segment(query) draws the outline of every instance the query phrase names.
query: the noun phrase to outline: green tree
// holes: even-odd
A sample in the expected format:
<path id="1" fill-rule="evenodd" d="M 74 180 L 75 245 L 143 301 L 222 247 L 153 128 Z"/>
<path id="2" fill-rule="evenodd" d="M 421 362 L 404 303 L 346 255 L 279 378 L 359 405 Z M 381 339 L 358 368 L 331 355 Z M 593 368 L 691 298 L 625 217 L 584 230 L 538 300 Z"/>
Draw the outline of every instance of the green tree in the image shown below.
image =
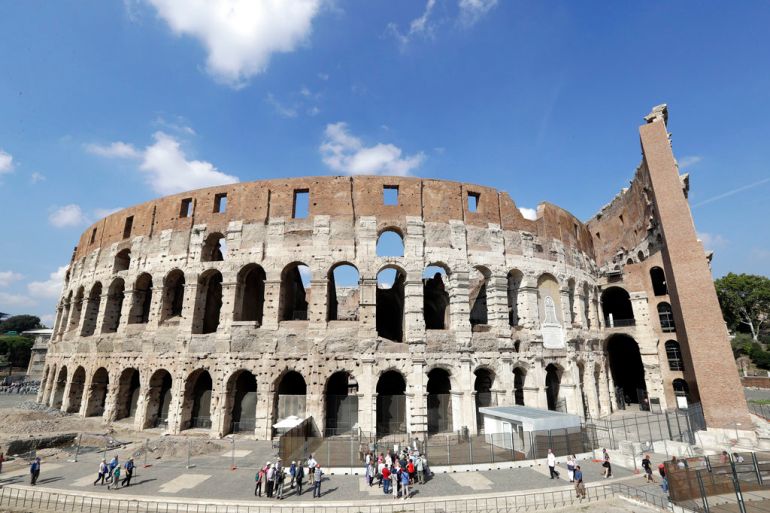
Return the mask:
<path id="1" fill-rule="evenodd" d="M 0 334 L 2 334 L 10 331 L 14 331 L 18 333 L 29 330 L 38 329 L 43 328 L 39 317 L 31 315 L 18 315 L 14 316 L 11 316 L 4 319 L 0 322 Z"/>
<path id="2" fill-rule="evenodd" d="M 4 356 L 7 361 L 14 367 L 27 367 L 31 356 L 31 349 L 33 344 L 32 340 L 26 337 L 18 336 L 0 336 L 0 355 Z"/>
<path id="3" fill-rule="evenodd" d="M 770 315 L 770 279 L 764 276 L 730 273 L 725 276 L 716 280 L 715 285 L 718 297 L 726 322 L 731 329 L 750 333 L 754 341 L 758 341 L 760 332 Z"/>

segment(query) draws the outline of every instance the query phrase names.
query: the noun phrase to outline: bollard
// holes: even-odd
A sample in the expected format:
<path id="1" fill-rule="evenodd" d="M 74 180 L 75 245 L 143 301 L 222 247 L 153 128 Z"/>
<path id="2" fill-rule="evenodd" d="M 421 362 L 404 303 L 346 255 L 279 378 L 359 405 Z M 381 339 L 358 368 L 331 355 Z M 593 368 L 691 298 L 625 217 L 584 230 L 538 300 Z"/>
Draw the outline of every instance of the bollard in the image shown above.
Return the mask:
<path id="1" fill-rule="evenodd" d="M 147 456 L 149 448 L 148 445 L 149 439 L 145 439 L 144 448 L 144 468 L 146 468 L 150 466 L 147 462 Z"/>
<path id="2" fill-rule="evenodd" d="M 231 470 L 236 470 L 237 468 L 236 464 L 235 463 L 235 439 L 233 435 L 231 438 L 232 445 L 231 458 Z"/>
<path id="3" fill-rule="evenodd" d="M 188 469 L 193 467 L 193 465 L 191 463 L 191 440 L 188 440 L 188 444 L 187 461 L 187 467 Z"/>

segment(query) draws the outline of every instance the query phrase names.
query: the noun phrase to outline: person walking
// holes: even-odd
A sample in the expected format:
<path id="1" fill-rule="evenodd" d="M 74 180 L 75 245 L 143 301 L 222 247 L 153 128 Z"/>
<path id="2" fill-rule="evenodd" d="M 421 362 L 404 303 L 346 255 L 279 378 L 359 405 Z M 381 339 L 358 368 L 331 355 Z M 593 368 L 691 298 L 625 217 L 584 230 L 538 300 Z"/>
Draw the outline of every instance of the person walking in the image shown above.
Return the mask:
<path id="1" fill-rule="evenodd" d="M 410 484 L 414 483 L 416 481 L 415 476 L 416 478 L 416 471 L 413 460 L 410 459 L 407 464 L 406 469 L 409 476 L 409 480 Z"/>
<path id="2" fill-rule="evenodd" d="M 374 479 L 374 476 L 376 472 L 374 465 L 374 463 L 370 461 L 366 466 L 365 471 L 365 478 L 368 486 L 371 487 L 373 483 Z"/>
<path id="3" fill-rule="evenodd" d="M 266 480 L 266 495 L 269 499 L 273 497 L 274 475 L 275 471 L 272 465 L 268 461 L 267 465 Z"/>
<path id="4" fill-rule="evenodd" d="M 385 468 L 384 458 L 378 458 L 377 467 L 377 474 L 376 474 L 378 481 L 378 487 L 382 487 L 384 482 L 383 471 L 386 467 Z"/>
<path id="5" fill-rule="evenodd" d="M 0 473 L 2 473 L 2 468 L 4 460 L 5 461 L 4 457 L 4 453 L 0 452 Z"/>
<path id="6" fill-rule="evenodd" d="M 102 459 L 99 465 L 98 474 L 96 479 L 93 484 L 94 486 L 98 483 L 104 486 L 105 479 L 109 471 L 109 469 L 105 459 Z"/>
<path id="7" fill-rule="evenodd" d="M 296 479 L 297 491 L 297 495 L 300 496 L 302 495 L 303 485 L 304 476 L 305 476 L 304 466 L 300 460 L 297 468 Z"/>
<path id="8" fill-rule="evenodd" d="M 296 462 L 292 460 L 289 470 L 290 478 L 291 476 L 290 483 L 290 489 L 294 489 L 295 485 L 296 475 L 296 469 L 297 471 Z"/>
<path id="9" fill-rule="evenodd" d="M 30 476 L 31 480 L 30 482 L 32 486 L 35 486 L 40 474 L 41 468 L 41 461 L 39 457 L 36 457 L 33 461 L 30 466 Z"/>
<path id="10" fill-rule="evenodd" d="M 574 474 L 575 488 L 577 497 L 581 500 L 586 497 L 586 490 L 585 485 L 583 479 L 583 474 L 580 466 L 578 464 L 575 468 Z"/>
<path id="11" fill-rule="evenodd" d="M 645 473 L 645 478 L 647 483 L 653 483 L 655 482 L 653 477 L 652 466 L 649 455 L 645 454 L 641 464 Z"/>
<path id="12" fill-rule="evenodd" d="M 120 487 L 120 483 L 121 469 L 120 465 L 117 465 L 112 471 L 112 478 L 111 482 L 107 486 L 108 490 L 112 489 L 116 490 Z"/>
<path id="13" fill-rule="evenodd" d="M 122 487 L 126 487 L 130 486 L 131 479 L 133 475 L 133 472 L 135 468 L 134 461 L 133 457 L 129 457 L 128 461 L 124 464 L 125 472 L 126 470 L 126 475 L 122 483 Z"/>
<path id="14" fill-rule="evenodd" d="M 402 469 L 401 475 L 402 495 L 404 500 L 408 499 L 410 495 L 409 484 L 410 486 L 410 476 L 408 470 Z"/>
<path id="15" fill-rule="evenodd" d="M 260 497 L 262 496 L 262 485 L 264 478 L 264 468 L 260 468 L 255 475 L 255 481 L 256 483 L 255 488 L 254 495 Z"/>
<path id="16" fill-rule="evenodd" d="M 311 453 L 307 461 L 308 473 L 311 478 L 312 478 L 314 471 L 314 470 L 318 463 L 317 462 L 314 458 L 312 454 Z"/>
<path id="17" fill-rule="evenodd" d="M 555 470 L 556 460 L 555 455 L 549 447 L 547 457 L 547 462 L 549 469 L 550 479 L 554 479 L 559 477 L 559 472 Z"/>
<path id="18" fill-rule="evenodd" d="M 111 460 L 108 467 L 108 473 L 106 481 L 107 481 L 108 485 L 113 483 L 113 479 L 114 469 L 119 466 L 119 458 L 116 453 Z"/>
<path id="19" fill-rule="evenodd" d="M 606 449 L 607 448 L 603 448 L 603 461 L 602 465 L 604 469 L 604 478 L 612 478 L 612 471 L 609 454 Z"/>
<path id="20" fill-rule="evenodd" d="M 390 481 L 391 472 L 389 466 L 384 466 L 381 472 L 381 478 L 383 485 L 383 490 L 385 495 L 388 495 L 390 491 L 391 479 Z"/>
<path id="21" fill-rule="evenodd" d="M 321 484 L 323 473 L 320 465 L 316 465 L 314 470 L 313 479 L 313 498 L 321 498 Z"/>
<path id="22" fill-rule="evenodd" d="M 572 483 L 574 482 L 574 472 L 576 464 L 576 459 L 575 455 L 569 455 L 566 461 L 566 464 L 568 472 L 569 482 Z"/>

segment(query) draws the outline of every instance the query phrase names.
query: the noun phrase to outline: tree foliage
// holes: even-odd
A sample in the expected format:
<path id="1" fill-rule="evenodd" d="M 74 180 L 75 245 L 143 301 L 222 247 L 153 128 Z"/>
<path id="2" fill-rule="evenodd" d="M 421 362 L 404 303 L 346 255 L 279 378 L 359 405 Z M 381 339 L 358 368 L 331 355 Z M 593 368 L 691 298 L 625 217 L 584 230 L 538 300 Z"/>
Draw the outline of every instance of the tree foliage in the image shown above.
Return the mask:
<path id="1" fill-rule="evenodd" d="M 725 320 L 730 328 L 735 331 L 750 333 L 754 341 L 758 341 L 760 332 L 770 316 L 770 279 L 764 276 L 730 273 L 725 276 L 716 280 L 715 285 L 716 290 Z"/>
<path id="2" fill-rule="evenodd" d="M 20 334 L 20 333 L 24 331 L 43 328 L 39 317 L 31 315 L 17 315 L 4 318 L 0 323 L 0 335 L 10 331 L 14 331 Z"/>
<path id="3" fill-rule="evenodd" d="M 18 336 L 0 336 L 0 355 L 3 355 L 8 362 L 14 367 L 20 367 L 24 368 L 28 366 L 31 355 L 31 349 L 33 344 L 32 340 L 26 337 Z"/>

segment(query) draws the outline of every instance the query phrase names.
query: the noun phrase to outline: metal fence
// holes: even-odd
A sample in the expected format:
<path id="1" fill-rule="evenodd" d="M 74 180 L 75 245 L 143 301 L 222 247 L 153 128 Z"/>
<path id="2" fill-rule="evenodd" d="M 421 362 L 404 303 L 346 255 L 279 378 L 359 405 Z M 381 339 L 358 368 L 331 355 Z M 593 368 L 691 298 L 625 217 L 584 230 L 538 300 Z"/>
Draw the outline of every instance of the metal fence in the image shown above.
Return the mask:
<path id="1" fill-rule="evenodd" d="M 656 413 L 626 416 L 613 419 L 593 419 L 589 424 L 594 430 L 599 447 L 619 449 L 621 442 L 635 442 L 650 443 L 658 441 L 668 440 L 692 444 L 696 443 L 695 432 L 705 429 L 705 422 L 701 405 L 697 403 L 692 403 L 687 410 L 673 410 Z"/>
<path id="2" fill-rule="evenodd" d="M 473 512 L 504 513 L 546 510 L 603 501 L 619 496 L 631 497 L 662 509 L 667 509 L 666 498 L 620 483 L 586 488 L 586 499 L 579 500 L 573 490 L 560 490 L 503 496 L 438 500 L 398 502 L 398 504 L 367 502 L 344 506 L 333 504 L 313 503 L 313 509 L 318 513 L 443 513 L 447 512 L 468 513 Z M 294 512 L 300 510 L 302 506 L 275 503 L 257 504 L 228 504 L 199 501 L 192 503 L 172 499 L 154 500 L 125 499 L 99 497 L 40 489 L 5 487 L 0 490 L 0 506 L 39 511 L 62 513 L 97 513 L 106 512 L 137 513 L 257 513 Z"/>
<path id="3" fill-rule="evenodd" d="M 770 404 L 759 403 L 748 401 L 748 408 L 750 412 L 763 418 L 766 420 L 770 420 Z"/>

